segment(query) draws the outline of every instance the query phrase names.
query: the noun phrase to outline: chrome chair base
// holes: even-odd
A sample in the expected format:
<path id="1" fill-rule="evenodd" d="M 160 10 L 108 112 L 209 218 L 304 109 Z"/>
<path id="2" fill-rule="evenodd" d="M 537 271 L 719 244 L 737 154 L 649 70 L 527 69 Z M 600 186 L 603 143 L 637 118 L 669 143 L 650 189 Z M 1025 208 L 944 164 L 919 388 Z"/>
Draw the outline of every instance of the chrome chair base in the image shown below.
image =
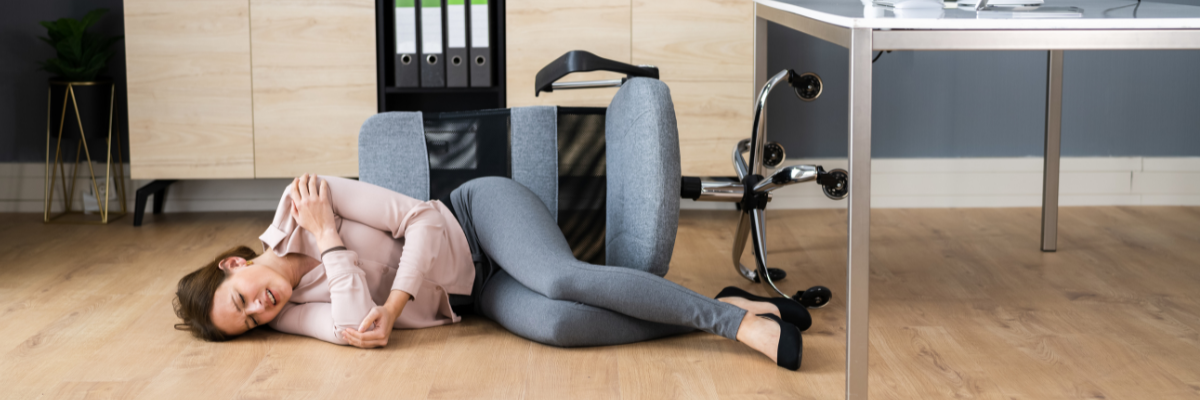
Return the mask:
<path id="1" fill-rule="evenodd" d="M 779 296 L 799 301 L 803 297 L 807 306 L 818 308 L 827 304 L 831 293 L 828 288 L 817 286 L 791 297 L 777 287 L 775 277 L 781 278 L 787 274 L 774 273 L 767 265 L 765 210 L 771 199 L 771 192 L 784 187 L 815 180 L 829 199 L 839 200 L 847 198 L 849 174 L 841 169 L 826 171 L 820 165 L 792 165 L 778 168 L 768 176 L 763 176 L 767 168 L 781 165 L 785 157 L 782 145 L 767 140 L 763 115 L 768 95 L 774 87 L 785 81 L 793 85 L 802 84 L 801 75 L 786 69 L 769 79 L 762 89 L 755 105 L 754 124 L 751 137 L 738 142 L 732 152 L 732 160 L 737 177 L 684 177 L 681 196 L 698 201 L 738 202 L 740 216 L 733 244 L 732 263 L 739 275 L 752 282 L 761 283 Z M 741 259 L 748 240 L 756 260 L 753 268 L 742 265 Z M 749 164 L 742 155 L 749 151 Z"/>

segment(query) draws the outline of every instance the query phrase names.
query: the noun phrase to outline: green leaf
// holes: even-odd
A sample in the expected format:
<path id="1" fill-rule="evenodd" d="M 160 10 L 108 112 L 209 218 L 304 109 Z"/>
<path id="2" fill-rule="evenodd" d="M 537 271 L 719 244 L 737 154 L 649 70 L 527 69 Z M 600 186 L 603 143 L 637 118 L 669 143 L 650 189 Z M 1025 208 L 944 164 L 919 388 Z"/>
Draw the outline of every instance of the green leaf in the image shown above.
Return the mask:
<path id="1" fill-rule="evenodd" d="M 80 22 L 81 25 L 84 30 L 92 25 L 108 11 L 108 9 L 97 9 L 91 11 L 87 14 L 84 17 Z"/>
<path id="2" fill-rule="evenodd" d="M 56 50 L 56 58 L 41 62 L 41 69 L 71 80 L 93 80 L 104 68 L 114 52 L 111 48 L 115 43 L 123 39 L 123 36 L 110 36 L 91 33 L 86 31 L 107 13 L 108 9 L 97 9 L 89 12 L 80 20 L 63 18 L 53 21 L 42 21 L 38 23 L 47 29 L 47 37 L 41 37 L 41 40 L 51 45 Z"/>

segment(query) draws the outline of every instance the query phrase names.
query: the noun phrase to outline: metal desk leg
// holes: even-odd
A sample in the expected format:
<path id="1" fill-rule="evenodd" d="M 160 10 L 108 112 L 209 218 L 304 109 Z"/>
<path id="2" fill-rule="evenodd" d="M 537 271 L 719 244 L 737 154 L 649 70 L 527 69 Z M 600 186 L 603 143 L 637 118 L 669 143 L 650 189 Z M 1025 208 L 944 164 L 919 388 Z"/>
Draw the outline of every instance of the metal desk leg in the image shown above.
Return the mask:
<path id="1" fill-rule="evenodd" d="M 868 310 L 869 246 L 870 215 L 872 76 L 872 29 L 857 28 L 851 31 L 849 74 L 849 165 L 848 262 L 847 298 L 846 398 L 854 400 L 868 399 L 868 353 L 869 349 Z"/>
<path id="2" fill-rule="evenodd" d="M 1057 247 L 1057 224 L 1059 193 L 1061 142 L 1062 81 L 1063 77 L 1063 50 L 1050 50 L 1048 56 L 1047 91 L 1044 160 L 1044 178 L 1042 212 L 1042 225 L 1041 250 L 1047 252 L 1055 252 Z"/>

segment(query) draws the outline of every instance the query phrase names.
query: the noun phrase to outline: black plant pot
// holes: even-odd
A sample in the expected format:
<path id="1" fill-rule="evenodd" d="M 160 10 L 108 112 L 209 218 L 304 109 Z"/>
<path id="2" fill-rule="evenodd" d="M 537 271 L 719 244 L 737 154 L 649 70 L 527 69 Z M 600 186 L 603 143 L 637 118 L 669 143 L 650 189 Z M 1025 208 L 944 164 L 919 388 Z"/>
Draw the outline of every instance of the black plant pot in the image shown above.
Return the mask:
<path id="1" fill-rule="evenodd" d="M 114 134 L 113 152 L 115 157 L 118 133 L 122 133 L 118 120 L 113 118 L 119 115 L 119 111 L 113 107 L 115 102 L 114 81 L 106 77 L 98 77 L 92 81 L 72 81 L 62 78 L 51 78 L 48 82 L 48 105 L 49 109 L 47 125 L 50 137 L 49 157 L 53 160 L 56 151 L 55 146 L 61 129 L 61 157 L 67 162 L 74 162 L 77 147 L 81 139 L 80 130 L 82 128 L 92 161 L 104 162 L 108 143 L 110 124 Z M 86 156 L 81 153 L 80 160 L 84 160 Z"/>

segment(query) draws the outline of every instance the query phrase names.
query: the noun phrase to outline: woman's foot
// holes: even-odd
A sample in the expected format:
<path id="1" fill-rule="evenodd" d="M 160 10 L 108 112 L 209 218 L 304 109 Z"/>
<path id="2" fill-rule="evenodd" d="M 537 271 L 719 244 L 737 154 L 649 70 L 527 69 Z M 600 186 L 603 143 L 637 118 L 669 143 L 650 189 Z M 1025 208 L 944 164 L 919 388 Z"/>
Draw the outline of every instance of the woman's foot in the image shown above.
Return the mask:
<path id="1" fill-rule="evenodd" d="M 800 331 L 793 325 L 771 314 L 765 314 L 753 315 L 748 313 L 743 319 L 737 335 L 737 339 L 759 352 L 767 356 L 779 366 L 794 371 L 798 370 L 801 363 L 803 346 Z"/>
<path id="2" fill-rule="evenodd" d="M 770 314 L 780 318 L 784 321 L 792 324 L 802 331 L 807 330 L 812 324 L 811 313 L 802 305 L 793 299 L 763 297 L 755 295 L 735 286 L 725 287 L 716 297 L 717 300 L 723 301 L 744 309 L 754 314 Z"/>
<path id="3" fill-rule="evenodd" d="M 762 317 L 757 316 L 752 312 L 747 312 L 740 325 L 737 335 L 737 340 L 767 356 L 774 362 L 778 362 L 778 350 L 781 330 L 779 324 L 775 322 Z"/>
<path id="4" fill-rule="evenodd" d="M 766 302 L 753 301 L 740 297 L 721 297 L 716 300 L 730 304 L 748 311 L 747 316 L 753 316 L 757 314 L 764 314 L 768 313 L 773 315 L 780 316 L 779 308 L 773 304 Z"/>

